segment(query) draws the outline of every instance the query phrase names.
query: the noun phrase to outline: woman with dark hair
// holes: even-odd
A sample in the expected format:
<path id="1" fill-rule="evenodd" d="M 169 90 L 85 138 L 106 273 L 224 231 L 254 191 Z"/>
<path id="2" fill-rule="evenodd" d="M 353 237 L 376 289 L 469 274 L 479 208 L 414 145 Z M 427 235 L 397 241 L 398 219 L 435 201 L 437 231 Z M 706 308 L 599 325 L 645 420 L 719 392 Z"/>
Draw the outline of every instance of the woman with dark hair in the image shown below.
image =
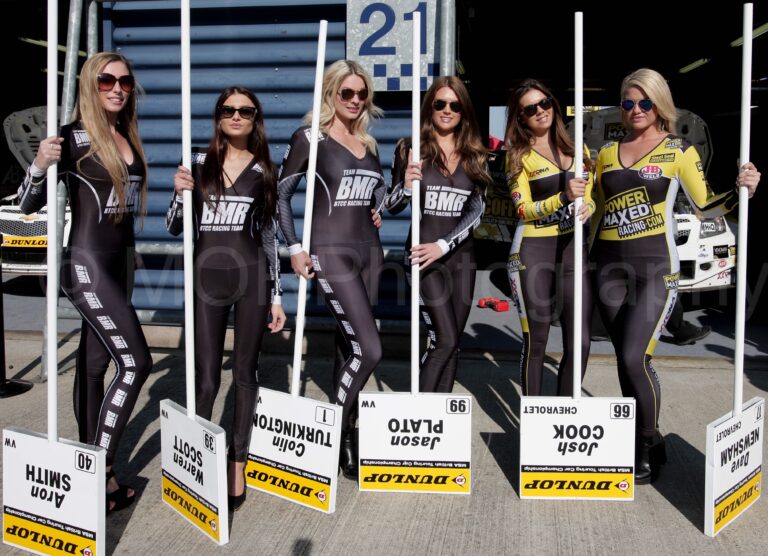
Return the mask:
<path id="1" fill-rule="evenodd" d="M 382 346 L 372 309 L 376 303 L 383 252 L 378 232 L 382 202 L 386 192 L 375 141 L 368 129 L 372 117 L 380 115 L 381 111 L 373 102 L 373 82 L 365 70 L 354 61 L 338 60 L 326 69 L 323 80 L 317 152 L 317 175 L 312 226 L 310 255 L 304 251 L 295 229 L 291 200 L 307 170 L 309 157 L 311 112 L 305 118 L 305 125 L 294 132 L 280 171 L 279 192 L 279 213 L 281 229 L 289 247 L 294 272 L 309 279 L 316 275 L 327 305 L 337 323 L 337 355 L 334 373 L 332 401 L 343 406 L 340 462 L 342 473 L 349 478 L 358 478 L 357 441 L 355 431 L 358 395 L 382 356 Z"/>
<path id="2" fill-rule="evenodd" d="M 427 350 L 422 359 L 420 378 L 420 392 L 452 392 L 457 368 L 460 338 L 467 321 L 473 300 L 476 267 L 471 233 L 479 223 L 484 210 L 484 190 L 490 180 L 486 162 L 486 151 L 482 144 L 470 97 L 462 81 L 455 76 L 437 77 L 426 93 L 421 110 L 421 162 L 411 161 L 409 140 L 401 140 L 396 147 L 392 175 L 392 186 L 385 203 L 390 213 L 397 214 L 409 204 L 414 180 L 420 180 L 422 202 L 420 225 L 421 243 L 410 249 L 410 264 L 418 264 L 422 270 L 420 288 L 423 309 L 422 314 L 428 330 Z M 411 243 L 410 233 L 405 247 L 407 252 Z"/>
<path id="3" fill-rule="evenodd" d="M 84 62 L 79 79 L 79 95 L 72 122 L 62 127 L 60 137 L 52 136 L 43 140 L 19 190 L 20 208 L 27 215 L 46 205 L 46 169 L 57 162 L 59 178 L 67 187 L 72 215 L 70 235 L 63 257 L 61 271 L 61 288 L 83 318 L 80 342 L 77 353 L 74 392 L 74 407 L 81 441 L 105 448 L 107 470 L 106 513 L 128 507 L 136 497 L 133 489 L 118 484 L 112 468 L 117 448 L 142 386 L 152 367 L 152 358 L 131 300 L 134 266 L 134 233 L 135 215 L 144 213 L 147 185 L 147 167 L 136 121 L 137 86 L 129 61 L 117 53 L 98 53 Z M 104 380 L 111 359 L 117 372 L 105 391 Z"/>
<path id="4" fill-rule="evenodd" d="M 279 263 L 276 238 L 277 175 L 270 158 L 260 102 L 250 90 L 238 86 L 225 88 L 217 100 L 214 111 L 214 133 L 206 153 L 193 150 L 191 171 L 180 165 L 174 179 L 175 194 L 167 215 L 167 229 L 176 236 L 183 230 L 182 192 L 187 189 L 192 191 L 197 236 L 194 255 L 195 287 L 196 402 L 197 414 L 206 419 L 211 419 L 214 401 L 220 386 L 223 348 L 230 311 L 234 305 L 233 381 L 235 394 L 233 431 L 229 449 L 228 487 L 230 510 L 237 510 L 245 500 L 246 492 L 244 474 L 254 413 L 258 397 L 258 362 L 263 334 L 268 327 L 274 334 L 284 328 L 285 318 L 280 297 Z"/>
<path id="5" fill-rule="evenodd" d="M 619 379 L 623 395 L 637 399 L 635 482 L 639 484 L 653 483 L 666 459 L 664 439 L 658 429 L 660 406 L 660 383 L 652 364 L 652 359 L 659 336 L 675 305 L 680 269 L 676 246 L 673 207 L 678 191 L 681 186 L 697 213 L 711 218 L 731 210 L 738 202 L 738 187 L 747 187 L 750 197 L 755 193 L 761 175 L 750 161 L 740 168 L 735 188 L 716 196 L 710 194 L 699 155 L 693 145 L 676 132 L 677 113 L 668 84 L 662 75 L 644 67 L 627 76 L 621 86 L 622 121 L 629 134 L 620 141 L 610 142 L 602 148 L 598 156 L 596 176 L 599 221 L 592 252 L 596 265 L 596 283 L 599 293 L 598 306 L 616 352 Z"/>
<path id="6" fill-rule="evenodd" d="M 521 386 L 523 395 L 541 396 L 544 356 L 558 292 L 562 292 L 562 311 L 559 316 L 563 338 L 564 353 L 559 365 L 557 394 L 572 395 L 572 357 L 575 341 L 580 341 L 582 348 L 582 374 L 585 370 L 589 353 L 592 306 L 591 284 L 587 268 L 587 240 L 579 248 L 583 251 L 582 292 L 574 292 L 574 217 L 570 205 L 578 197 L 585 198 L 579 216 L 583 223 L 595 209 L 591 198 L 592 182 L 590 173 L 586 180 L 575 177 L 575 145 L 566 131 L 559 103 L 543 84 L 533 79 L 526 79 L 513 90 L 508 103 L 505 141 L 507 149 L 507 174 L 512 197 L 519 219 L 510 251 L 508 270 L 512 292 L 521 322 L 523 341 L 521 353 Z M 582 295 L 582 337 L 575 340 L 573 332 L 573 303 L 575 295 Z M 584 151 L 585 170 L 593 168 L 586 145 Z"/>

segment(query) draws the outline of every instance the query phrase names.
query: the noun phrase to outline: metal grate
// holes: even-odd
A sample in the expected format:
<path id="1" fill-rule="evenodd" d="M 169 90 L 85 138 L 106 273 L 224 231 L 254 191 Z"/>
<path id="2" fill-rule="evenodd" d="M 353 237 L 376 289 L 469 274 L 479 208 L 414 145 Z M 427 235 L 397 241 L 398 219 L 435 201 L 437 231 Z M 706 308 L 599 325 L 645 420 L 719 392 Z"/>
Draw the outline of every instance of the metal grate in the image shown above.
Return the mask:
<path id="1" fill-rule="evenodd" d="M 8 215 L 0 212 L 0 234 L 24 237 L 34 237 L 47 235 L 47 220 L 43 219 L 38 219 L 30 222 L 26 222 L 15 216 L 8 218 Z"/>
<path id="2" fill-rule="evenodd" d="M 678 230 L 676 236 L 676 246 L 678 246 L 686 244 L 689 238 L 690 234 L 690 230 Z"/>

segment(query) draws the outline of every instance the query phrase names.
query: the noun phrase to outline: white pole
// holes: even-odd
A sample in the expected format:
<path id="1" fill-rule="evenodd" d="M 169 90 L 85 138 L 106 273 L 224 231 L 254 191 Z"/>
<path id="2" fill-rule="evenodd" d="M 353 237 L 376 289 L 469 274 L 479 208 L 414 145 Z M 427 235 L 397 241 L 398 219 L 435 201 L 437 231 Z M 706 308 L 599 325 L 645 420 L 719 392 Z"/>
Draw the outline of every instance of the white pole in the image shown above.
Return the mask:
<path id="1" fill-rule="evenodd" d="M 420 162 L 420 88 L 421 66 L 420 46 L 421 42 L 420 31 L 421 31 L 420 12 L 416 11 L 413 14 L 412 71 L 412 145 L 411 150 L 413 162 Z M 420 324 L 420 275 L 419 264 L 411 264 L 412 277 L 411 302 L 411 393 L 415 395 L 419 392 L 420 357 L 420 336 L 419 332 Z M 412 184 L 412 196 L 411 200 L 412 218 L 411 230 L 412 248 L 420 243 L 420 207 L 421 203 L 420 188 L 420 181 L 414 180 Z"/>
<path id="2" fill-rule="evenodd" d="M 574 204 L 574 282 L 573 349 L 573 398 L 580 398 L 581 394 L 582 358 L 581 340 L 582 332 L 582 281 L 583 253 L 582 249 L 583 241 L 583 226 L 578 216 L 583 201 L 582 197 L 578 197 Z M 574 141 L 575 147 L 574 160 L 575 178 L 583 177 L 583 16 L 582 12 L 575 12 L 575 136 Z"/>
<path id="3" fill-rule="evenodd" d="M 195 379 L 194 304 L 194 264 L 193 255 L 194 245 L 193 198 L 191 190 L 184 190 L 183 195 L 183 229 L 185 329 L 186 395 L 187 416 L 191 419 L 195 419 L 196 411 Z M 190 0 L 181 0 L 181 90 L 182 112 L 182 165 L 191 170 L 191 66 L 190 43 Z"/>
<path id="4" fill-rule="evenodd" d="M 58 442 L 58 408 L 57 399 L 58 391 L 57 336 L 58 276 L 59 272 L 58 249 L 59 241 L 56 223 L 58 218 L 57 197 L 58 178 L 57 171 L 57 164 L 51 164 L 47 170 L 47 219 L 48 227 L 47 262 L 46 319 L 47 336 L 46 340 L 48 381 L 48 442 Z M 58 95 L 57 91 L 58 77 L 58 0 L 48 0 L 47 9 L 47 137 L 58 135 Z"/>
<path id="5" fill-rule="evenodd" d="M 745 327 L 747 255 L 748 203 L 748 189 L 740 186 L 739 191 L 738 233 L 737 244 L 737 275 L 735 338 L 735 356 L 733 406 L 733 416 L 740 415 L 742 411 L 743 399 L 743 375 Z M 751 94 L 752 52 L 753 18 L 753 6 L 750 2 L 744 5 L 743 29 L 742 84 L 740 134 L 740 164 L 744 164 L 749 161 L 750 153 L 750 116 Z"/>
<path id="6" fill-rule="evenodd" d="M 314 192 L 319 132 L 320 110 L 326 46 L 327 20 L 320 20 L 313 103 L 309 158 L 306 179 L 306 189 L 302 247 L 305 252 L 310 253 L 311 234 L 314 200 Z M 301 362 L 303 347 L 303 338 L 305 323 L 306 301 L 307 294 L 306 290 L 307 282 L 305 278 L 300 275 L 299 280 L 298 300 L 294 346 L 294 354 L 292 370 L 291 395 L 298 398 L 300 385 L 301 369 Z"/>

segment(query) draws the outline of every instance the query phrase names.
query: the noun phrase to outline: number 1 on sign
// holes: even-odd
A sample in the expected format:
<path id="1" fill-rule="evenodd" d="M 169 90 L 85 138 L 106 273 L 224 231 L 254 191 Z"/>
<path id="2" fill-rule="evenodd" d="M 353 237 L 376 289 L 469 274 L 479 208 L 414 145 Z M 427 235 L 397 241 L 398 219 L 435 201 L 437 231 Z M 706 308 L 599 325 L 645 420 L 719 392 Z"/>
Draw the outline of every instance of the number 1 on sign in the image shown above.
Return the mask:
<path id="1" fill-rule="evenodd" d="M 413 20 L 413 13 L 416 12 L 421 12 L 421 17 L 420 21 L 421 25 L 420 42 L 421 55 L 427 55 L 427 46 L 426 42 L 427 34 L 427 6 L 425 2 L 420 2 L 414 11 L 404 14 L 404 20 L 409 21 Z"/>

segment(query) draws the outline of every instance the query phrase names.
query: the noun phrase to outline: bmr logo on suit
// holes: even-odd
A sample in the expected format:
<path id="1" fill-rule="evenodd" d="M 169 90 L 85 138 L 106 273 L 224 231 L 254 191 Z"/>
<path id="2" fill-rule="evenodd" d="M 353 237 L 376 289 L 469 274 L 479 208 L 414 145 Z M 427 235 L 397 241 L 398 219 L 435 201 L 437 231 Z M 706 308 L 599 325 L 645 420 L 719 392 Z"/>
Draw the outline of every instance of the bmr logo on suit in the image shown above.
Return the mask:
<path id="1" fill-rule="evenodd" d="M 343 171 L 343 176 L 339 184 L 333 207 L 368 206 L 370 203 L 374 189 L 381 179 L 381 175 L 376 172 L 360 169 L 348 169 Z"/>
<path id="2" fill-rule="evenodd" d="M 211 198 L 212 206 L 207 203 L 203 203 L 203 210 L 200 223 L 200 231 L 239 231 L 243 229 L 248 213 L 254 199 L 250 197 L 238 196 L 224 196 L 219 199 Z"/>
<path id="3" fill-rule="evenodd" d="M 117 195 L 113 186 L 104 209 L 104 214 L 130 213 L 134 212 L 136 202 L 136 198 L 139 191 L 142 178 L 141 176 L 129 175 L 129 183 L 124 192 L 125 203 L 123 207 L 120 207 Z"/>
<path id="4" fill-rule="evenodd" d="M 461 217 L 464 205 L 469 197 L 470 192 L 465 190 L 441 186 L 428 186 L 424 199 L 424 214 L 436 216 Z"/>

